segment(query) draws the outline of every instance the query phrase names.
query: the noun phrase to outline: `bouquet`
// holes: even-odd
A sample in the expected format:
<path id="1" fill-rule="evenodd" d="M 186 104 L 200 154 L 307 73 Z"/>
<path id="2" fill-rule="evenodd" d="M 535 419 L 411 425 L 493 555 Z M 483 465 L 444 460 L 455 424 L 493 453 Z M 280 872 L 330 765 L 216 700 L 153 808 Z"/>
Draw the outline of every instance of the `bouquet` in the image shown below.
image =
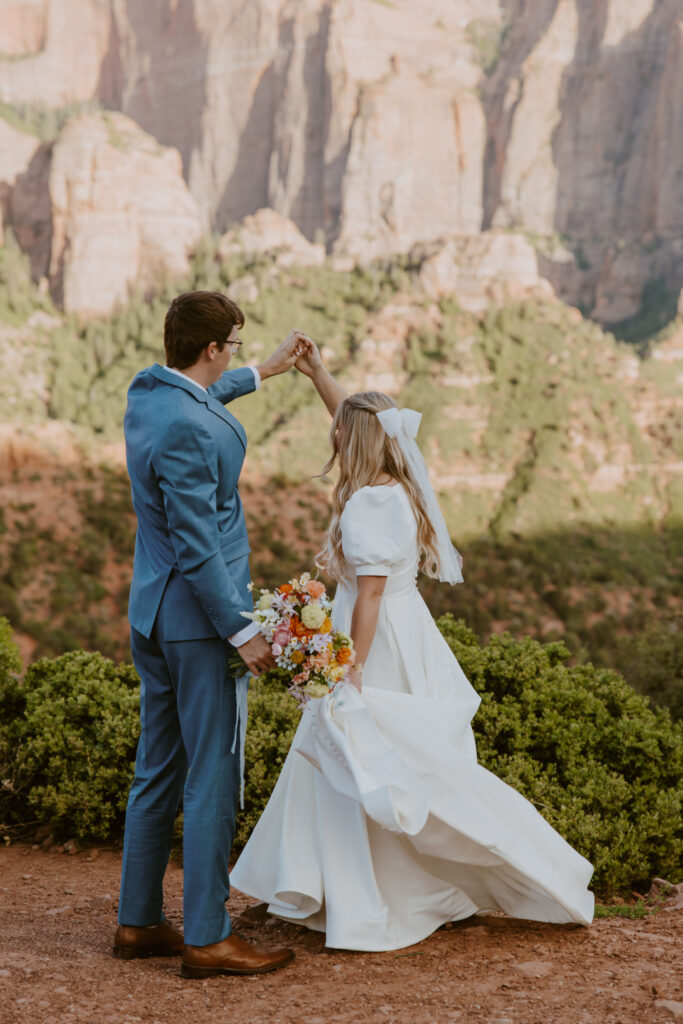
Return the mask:
<path id="1" fill-rule="evenodd" d="M 309 699 L 323 697 L 345 678 L 355 659 L 351 637 L 333 629 L 330 615 L 332 606 L 324 584 L 306 572 L 273 590 L 251 587 L 255 600 L 255 609 L 252 613 L 242 612 L 244 616 L 257 623 L 263 636 L 269 642 L 278 667 L 290 675 L 290 683 L 288 688 L 300 706 L 305 705 Z"/>

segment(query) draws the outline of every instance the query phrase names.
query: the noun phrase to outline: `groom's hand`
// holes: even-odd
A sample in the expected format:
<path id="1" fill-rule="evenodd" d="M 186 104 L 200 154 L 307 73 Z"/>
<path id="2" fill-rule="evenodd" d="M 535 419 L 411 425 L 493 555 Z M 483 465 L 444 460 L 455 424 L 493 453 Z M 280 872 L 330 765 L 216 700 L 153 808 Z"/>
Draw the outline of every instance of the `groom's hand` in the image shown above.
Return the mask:
<path id="1" fill-rule="evenodd" d="M 257 367 L 262 380 L 275 375 L 281 374 L 292 368 L 298 359 L 310 350 L 314 343 L 302 332 L 297 330 L 291 330 L 285 340 L 265 362 Z"/>
<path id="2" fill-rule="evenodd" d="M 269 644 L 261 634 L 257 634 L 236 650 L 254 676 L 259 676 L 277 666 Z"/>

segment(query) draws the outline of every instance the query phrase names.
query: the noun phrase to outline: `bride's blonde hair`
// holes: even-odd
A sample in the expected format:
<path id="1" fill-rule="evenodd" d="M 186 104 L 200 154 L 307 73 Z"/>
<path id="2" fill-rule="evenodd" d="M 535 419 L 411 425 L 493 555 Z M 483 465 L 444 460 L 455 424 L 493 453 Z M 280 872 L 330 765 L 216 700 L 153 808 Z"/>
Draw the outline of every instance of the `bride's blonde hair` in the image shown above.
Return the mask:
<path id="1" fill-rule="evenodd" d="M 322 471 L 324 477 L 338 460 L 339 474 L 333 493 L 331 521 L 327 531 L 325 544 L 318 557 L 331 577 L 337 581 L 348 580 L 352 574 L 343 554 L 340 523 L 341 514 L 351 495 L 364 486 L 373 485 L 379 476 L 385 473 L 402 484 L 409 498 L 417 524 L 417 540 L 420 553 L 420 569 L 431 577 L 438 578 L 438 562 L 435 531 L 427 515 L 424 500 L 405 459 L 397 439 L 388 436 L 375 413 L 395 406 L 394 401 L 382 392 L 370 391 L 353 394 L 342 401 L 333 419 L 330 435 L 332 454 Z"/>

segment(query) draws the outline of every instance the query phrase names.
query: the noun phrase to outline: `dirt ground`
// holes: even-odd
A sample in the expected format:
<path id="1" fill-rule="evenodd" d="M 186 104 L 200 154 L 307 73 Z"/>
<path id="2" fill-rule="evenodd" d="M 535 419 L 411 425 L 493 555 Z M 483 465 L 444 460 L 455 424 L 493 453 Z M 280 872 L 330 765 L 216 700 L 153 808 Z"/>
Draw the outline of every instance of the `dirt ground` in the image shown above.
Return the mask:
<path id="1" fill-rule="evenodd" d="M 495 916 L 446 927 L 419 944 L 398 952 L 361 954 L 325 949 L 323 936 L 271 918 L 240 930 L 243 936 L 266 946 L 289 945 L 297 951 L 294 964 L 265 976 L 188 981 L 179 977 L 179 959 L 117 960 L 111 956 L 120 868 L 120 853 L 98 849 L 69 854 L 17 845 L 0 849 L 0 1023 L 9 1024 L 158 1024 L 162 1022 L 278 1024 L 321 1024 L 361 1022 L 424 1024 L 672 1024 L 683 1019 L 683 910 L 664 910 L 640 920 L 600 919 L 589 928 L 534 924 Z M 166 913 L 175 924 L 181 922 L 182 870 L 172 861 L 166 877 Z M 235 891 L 229 904 L 234 915 L 245 909 L 251 901 Z"/>

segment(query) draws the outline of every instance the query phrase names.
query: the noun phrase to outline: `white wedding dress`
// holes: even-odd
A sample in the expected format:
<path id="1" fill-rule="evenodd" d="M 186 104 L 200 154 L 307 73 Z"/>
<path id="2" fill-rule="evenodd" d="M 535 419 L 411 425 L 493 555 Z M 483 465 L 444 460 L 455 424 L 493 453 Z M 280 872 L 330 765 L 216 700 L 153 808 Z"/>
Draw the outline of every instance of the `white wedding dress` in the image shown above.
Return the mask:
<path id="1" fill-rule="evenodd" d="M 392 950 L 418 942 L 444 923 L 491 911 L 536 921 L 591 923 L 594 901 L 587 887 L 593 869 L 520 794 L 478 764 L 470 722 L 481 702 L 437 628 L 416 587 L 418 556 L 415 521 L 407 494 L 400 485 L 364 487 L 351 497 L 341 517 L 343 552 L 358 574 L 387 576 L 375 637 L 364 667 L 362 694 L 346 683 L 329 696 L 309 701 L 272 796 L 230 876 L 235 888 L 269 904 L 270 914 L 325 932 L 328 947 L 369 951 Z M 333 627 L 349 632 L 356 588 L 339 586 L 334 602 Z"/>

